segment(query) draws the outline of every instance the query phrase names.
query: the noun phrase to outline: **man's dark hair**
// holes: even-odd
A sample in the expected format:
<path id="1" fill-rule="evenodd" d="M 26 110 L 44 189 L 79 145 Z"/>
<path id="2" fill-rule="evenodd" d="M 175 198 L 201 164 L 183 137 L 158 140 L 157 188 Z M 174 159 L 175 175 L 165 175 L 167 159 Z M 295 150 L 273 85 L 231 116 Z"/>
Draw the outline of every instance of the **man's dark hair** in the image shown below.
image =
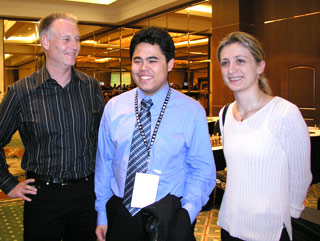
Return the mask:
<path id="1" fill-rule="evenodd" d="M 130 58 L 132 61 L 133 54 L 135 49 L 138 44 L 143 43 L 148 43 L 152 45 L 156 45 L 155 44 L 159 45 L 160 49 L 162 53 L 166 58 L 166 62 L 168 63 L 171 59 L 175 57 L 175 48 L 174 43 L 170 35 L 165 31 L 157 27 L 146 27 L 136 33 L 135 34 L 131 41 L 130 48 Z"/>

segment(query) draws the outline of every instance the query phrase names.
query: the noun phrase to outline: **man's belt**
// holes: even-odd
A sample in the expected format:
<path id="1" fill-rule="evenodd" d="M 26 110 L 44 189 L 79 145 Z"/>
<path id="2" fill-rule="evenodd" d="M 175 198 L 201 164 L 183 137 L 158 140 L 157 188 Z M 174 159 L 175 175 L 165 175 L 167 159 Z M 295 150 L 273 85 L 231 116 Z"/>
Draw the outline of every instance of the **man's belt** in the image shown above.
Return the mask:
<path id="1" fill-rule="evenodd" d="M 63 185 L 70 185 L 88 181 L 90 177 L 93 177 L 93 173 L 88 176 L 83 178 L 77 179 L 64 179 L 52 177 L 49 177 L 45 175 L 41 175 L 31 172 L 28 171 L 27 173 L 27 177 L 28 179 L 32 178 L 36 180 L 36 181 L 40 181 L 44 182 L 48 185 L 52 184 Z"/>

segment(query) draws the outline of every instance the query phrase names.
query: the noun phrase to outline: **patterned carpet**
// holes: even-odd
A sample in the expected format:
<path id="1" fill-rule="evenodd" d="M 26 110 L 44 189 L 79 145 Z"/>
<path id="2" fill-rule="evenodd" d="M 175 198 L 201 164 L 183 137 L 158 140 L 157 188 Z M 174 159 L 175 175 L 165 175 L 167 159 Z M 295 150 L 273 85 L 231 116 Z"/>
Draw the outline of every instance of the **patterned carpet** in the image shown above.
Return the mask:
<path id="1" fill-rule="evenodd" d="M 10 199 L 0 191 L 0 241 L 22 241 L 23 229 L 23 223 L 22 219 L 23 215 L 23 201 L 19 199 Z M 218 189 L 216 197 L 216 204 L 212 209 L 209 202 L 209 211 L 202 211 L 197 218 L 197 221 L 195 229 L 195 236 L 197 241 L 220 241 L 220 228 L 217 224 L 219 209 L 219 205 L 222 195 L 222 191 Z M 15 135 L 10 143 L 6 146 L 5 151 L 10 172 L 12 173 L 20 180 L 24 180 L 24 172 L 20 167 L 20 161 L 24 150 L 18 135 Z M 320 183 L 312 185 L 309 189 L 307 197 L 304 206 L 317 209 L 317 200 L 320 195 Z"/>
<path id="2" fill-rule="evenodd" d="M 0 240 L 7 241 L 22 241 L 23 227 L 22 221 L 23 209 L 23 201 L 16 199 L 12 200 L 6 199 L 0 201 Z M 197 221 L 195 229 L 195 236 L 197 241 L 220 241 L 220 228 L 217 224 L 218 215 L 219 211 L 216 207 L 208 211 L 202 211 L 197 218 Z M 305 205 L 308 207 L 315 208 L 316 210 L 317 204 L 317 199 L 320 195 L 320 183 L 311 186 L 309 190 L 308 195 L 305 201 Z"/>
<path id="3" fill-rule="evenodd" d="M 23 222 L 22 218 L 23 214 L 23 201 L 21 200 L 16 199 L 12 200 L 8 200 L 0 201 L 0 240 L 7 241 L 21 241 L 24 239 L 22 238 L 23 232 Z"/>

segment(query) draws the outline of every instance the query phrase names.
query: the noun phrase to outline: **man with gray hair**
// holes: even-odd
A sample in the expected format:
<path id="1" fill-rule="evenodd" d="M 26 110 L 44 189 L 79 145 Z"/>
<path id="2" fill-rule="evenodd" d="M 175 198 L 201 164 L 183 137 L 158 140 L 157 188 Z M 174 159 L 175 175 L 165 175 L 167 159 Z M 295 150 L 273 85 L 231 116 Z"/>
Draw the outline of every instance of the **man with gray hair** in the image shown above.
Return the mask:
<path id="1" fill-rule="evenodd" d="M 24 241 L 62 240 L 67 241 L 76 240 L 91 241 L 95 240 L 96 213 L 94 209 L 95 196 L 93 186 L 94 182 L 93 178 L 98 127 L 104 106 L 104 100 L 98 82 L 93 78 L 73 68 L 80 49 L 80 36 L 77 24 L 77 20 L 73 15 L 62 12 L 56 12 L 42 19 L 39 24 L 40 41 L 46 57 L 44 65 L 37 71 L 10 86 L 6 95 L 0 106 L 0 188 L 11 198 L 21 198 L 25 200 L 24 209 Z M 22 158 L 21 166 L 26 172 L 27 177 L 25 181 L 19 182 L 9 173 L 4 154 L 3 147 L 10 142 L 11 136 L 18 130 L 25 148 L 25 152 Z"/>

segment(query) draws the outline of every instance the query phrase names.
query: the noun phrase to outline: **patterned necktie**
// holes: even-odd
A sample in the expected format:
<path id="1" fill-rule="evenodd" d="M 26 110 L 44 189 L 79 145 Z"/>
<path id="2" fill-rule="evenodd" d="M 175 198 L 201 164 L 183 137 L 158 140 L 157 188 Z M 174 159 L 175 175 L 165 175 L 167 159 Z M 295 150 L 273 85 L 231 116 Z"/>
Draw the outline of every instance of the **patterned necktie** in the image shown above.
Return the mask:
<path id="1" fill-rule="evenodd" d="M 139 213 L 140 208 L 135 208 L 131 207 L 131 202 L 135 176 L 136 172 L 142 173 L 146 172 L 147 168 L 147 162 L 148 152 L 147 148 L 144 143 L 143 137 L 141 135 L 139 127 L 137 123 L 136 123 L 133 135 L 131 147 L 128 164 L 125 186 L 124 194 L 123 203 L 131 214 L 133 217 L 138 211 Z M 151 118 L 150 109 L 153 104 L 151 99 L 146 100 L 144 98 L 141 102 L 141 110 L 139 114 L 140 118 L 141 125 L 145 134 L 146 138 L 148 145 L 150 141 L 151 125 Z"/>

